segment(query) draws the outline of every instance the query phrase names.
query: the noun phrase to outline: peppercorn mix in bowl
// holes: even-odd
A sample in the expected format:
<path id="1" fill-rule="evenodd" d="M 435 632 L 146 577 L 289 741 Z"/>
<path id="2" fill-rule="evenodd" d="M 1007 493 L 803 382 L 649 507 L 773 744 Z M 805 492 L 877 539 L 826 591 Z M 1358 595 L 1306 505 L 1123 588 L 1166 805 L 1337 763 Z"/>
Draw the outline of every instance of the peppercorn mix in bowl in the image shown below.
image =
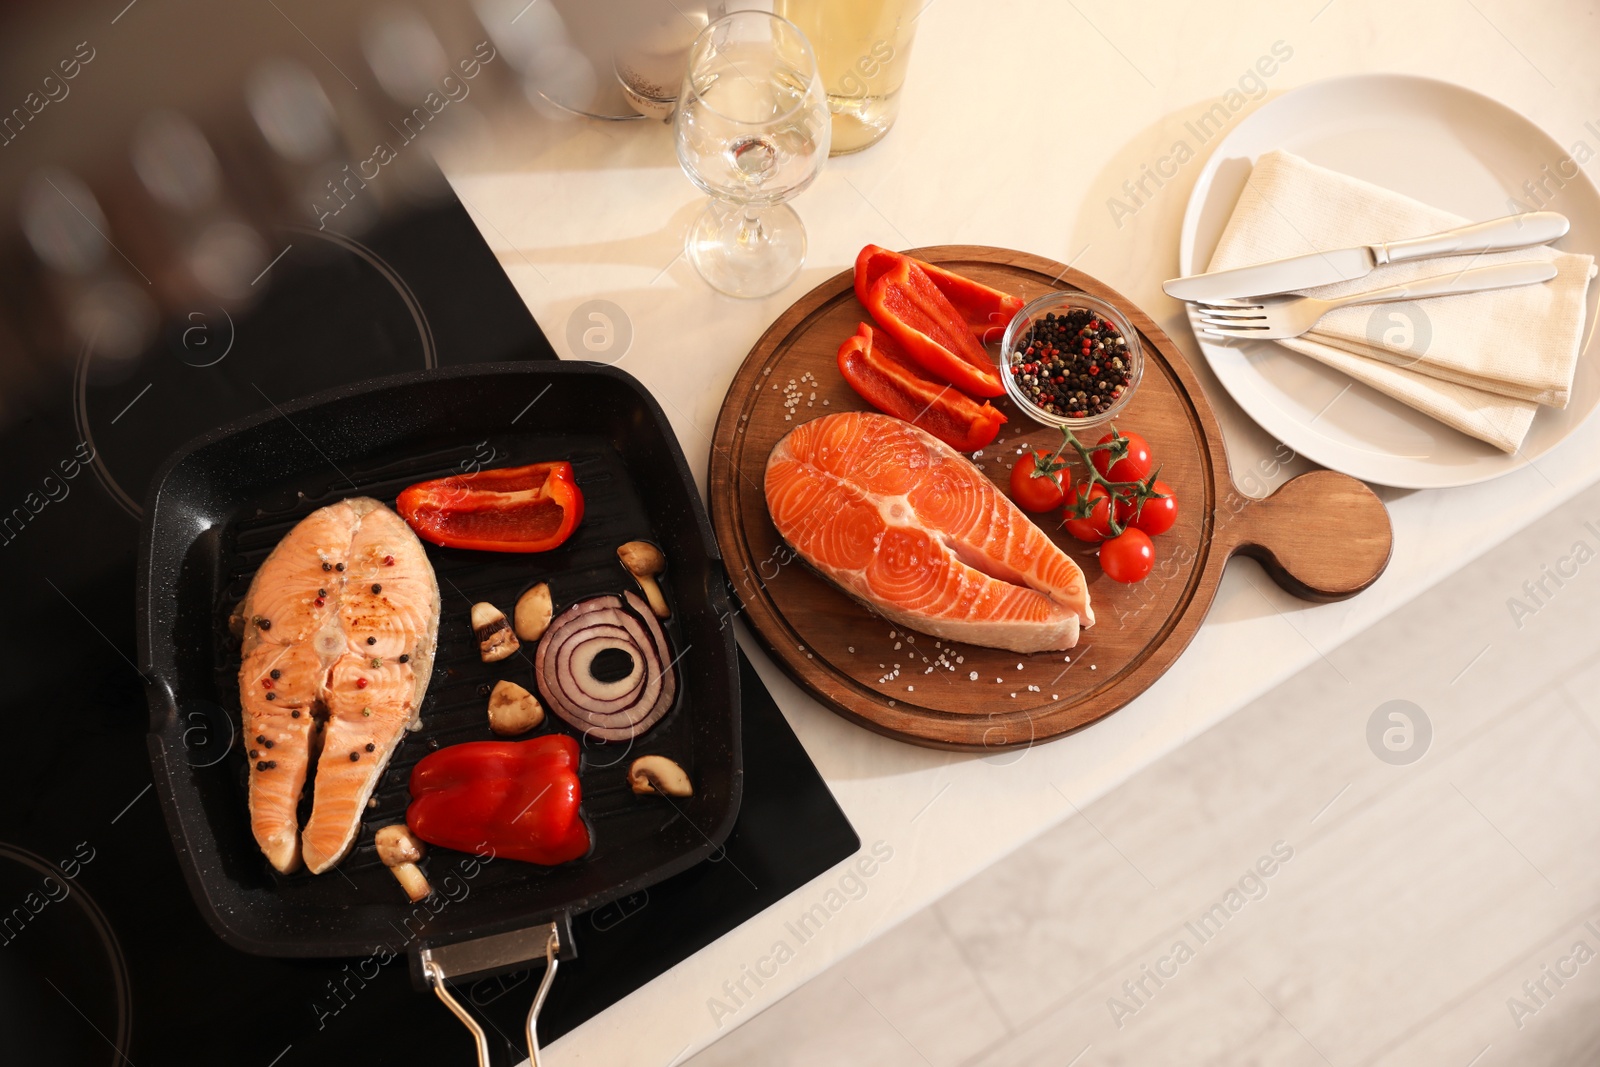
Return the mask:
<path id="1" fill-rule="evenodd" d="M 998 364 L 1006 393 L 1025 415 L 1044 425 L 1077 429 L 1093 426 L 1113 418 L 1126 407 L 1139 383 L 1144 361 L 1137 333 L 1114 306 L 1080 292 L 1053 292 L 1032 300 L 1009 322 L 1002 339 Z"/>

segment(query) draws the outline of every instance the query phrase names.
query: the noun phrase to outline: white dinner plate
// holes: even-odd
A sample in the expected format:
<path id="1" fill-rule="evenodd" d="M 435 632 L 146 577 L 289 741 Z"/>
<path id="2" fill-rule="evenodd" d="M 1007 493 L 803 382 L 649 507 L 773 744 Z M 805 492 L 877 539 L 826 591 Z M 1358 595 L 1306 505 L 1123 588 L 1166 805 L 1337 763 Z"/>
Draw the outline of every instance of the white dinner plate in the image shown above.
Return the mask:
<path id="1" fill-rule="evenodd" d="M 1569 150 L 1513 110 L 1483 95 L 1446 82 L 1404 75 L 1363 74 L 1322 81 L 1283 94 L 1246 118 L 1221 141 L 1205 165 L 1189 201 L 1181 230 L 1179 261 L 1184 276 L 1205 271 L 1255 161 L 1264 152 L 1278 148 L 1476 221 L 1515 213 L 1509 201 L 1560 212 L 1570 218 L 1571 230 L 1555 247 L 1600 255 L 1600 194 L 1582 170 L 1568 163 Z M 1597 286 L 1590 283 L 1583 346 L 1567 408 L 1540 408 L 1519 453 L 1508 454 L 1455 430 L 1327 366 L 1269 342 L 1223 342 L 1202 336 L 1191 305 L 1188 313 L 1200 347 L 1225 389 L 1252 418 L 1290 447 L 1318 463 L 1369 482 L 1404 488 L 1439 488 L 1476 483 L 1517 470 L 1557 446 L 1600 406 L 1600 369 L 1594 358 Z M 1529 180 L 1543 180 L 1554 195 L 1535 205 L 1523 187 Z M 1560 188 L 1545 175 L 1578 172 Z"/>

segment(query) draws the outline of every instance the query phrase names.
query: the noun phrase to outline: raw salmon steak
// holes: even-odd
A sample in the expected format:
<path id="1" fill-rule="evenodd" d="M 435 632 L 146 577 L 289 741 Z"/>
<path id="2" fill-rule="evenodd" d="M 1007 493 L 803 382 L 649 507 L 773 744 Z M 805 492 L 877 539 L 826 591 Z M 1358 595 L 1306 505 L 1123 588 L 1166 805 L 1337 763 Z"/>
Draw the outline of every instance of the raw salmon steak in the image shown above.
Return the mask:
<path id="1" fill-rule="evenodd" d="M 313 874 L 337 865 L 354 843 L 366 805 L 404 731 L 417 722 L 437 646 L 440 600 L 436 577 L 419 540 L 400 517 L 373 498 L 352 498 L 314 511 L 285 536 L 262 563 L 238 612 L 244 631 L 239 679 L 246 750 L 249 758 L 249 810 L 253 833 L 268 861 L 286 874 L 303 862 Z M 303 833 L 297 822 L 297 806 L 314 762 L 312 809 Z"/>
<path id="2" fill-rule="evenodd" d="M 876 413 L 845 413 L 820 417 L 796 428 L 774 445 L 765 470 L 765 491 L 769 512 L 781 536 L 814 568 L 891 621 L 942 638 L 1021 652 L 1071 649 L 1081 628 L 1094 624 L 1085 577 L 1079 568 L 966 458 L 910 423 Z"/>

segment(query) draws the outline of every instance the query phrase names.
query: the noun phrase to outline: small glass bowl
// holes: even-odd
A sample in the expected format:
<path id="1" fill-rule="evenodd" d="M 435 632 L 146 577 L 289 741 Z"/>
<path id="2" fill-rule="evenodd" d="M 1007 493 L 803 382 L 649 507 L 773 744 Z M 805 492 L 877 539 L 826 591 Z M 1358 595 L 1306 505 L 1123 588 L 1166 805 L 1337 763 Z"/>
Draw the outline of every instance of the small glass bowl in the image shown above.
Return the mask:
<path id="1" fill-rule="evenodd" d="M 1025 415 L 1042 425 L 1077 430 L 1098 426 L 1113 419 L 1126 409 L 1141 380 L 1144 360 L 1138 334 L 1120 311 L 1108 303 L 1078 291 L 1057 291 L 1040 296 L 1024 306 L 1005 328 L 997 361 L 1006 394 Z M 1071 417 L 1046 411 L 1027 398 L 1011 371 L 1012 356 L 1020 343 L 1024 344 L 1033 324 L 1049 314 L 1064 314 L 1075 309 L 1087 310 L 1110 323 L 1124 337 L 1129 365 L 1129 379 L 1121 395 L 1100 412 L 1082 417 Z"/>

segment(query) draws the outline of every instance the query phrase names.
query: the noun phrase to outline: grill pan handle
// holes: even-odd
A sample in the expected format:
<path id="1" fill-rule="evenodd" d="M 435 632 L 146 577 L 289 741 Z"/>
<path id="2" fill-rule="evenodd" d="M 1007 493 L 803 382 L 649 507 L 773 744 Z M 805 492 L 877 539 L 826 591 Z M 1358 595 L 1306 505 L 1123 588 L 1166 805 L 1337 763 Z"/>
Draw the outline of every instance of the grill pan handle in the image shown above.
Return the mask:
<path id="1" fill-rule="evenodd" d="M 440 1000 L 471 1032 L 475 1040 L 479 1067 L 493 1067 L 493 1050 L 484 1028 L 451 991 L 450 980 L 516 966 L 543 953 L 546 968 L 527 1017 L 525 1027 L 531 1067 L 541 1067 L 540 1048 L 536 1031 L 538 1017 L 553 983 L 563 949 L 560 922 L 551 922 L 510 932 L 442 946 L 431 946 L 420 949 L 417 958 L 426 981 Z"/>

